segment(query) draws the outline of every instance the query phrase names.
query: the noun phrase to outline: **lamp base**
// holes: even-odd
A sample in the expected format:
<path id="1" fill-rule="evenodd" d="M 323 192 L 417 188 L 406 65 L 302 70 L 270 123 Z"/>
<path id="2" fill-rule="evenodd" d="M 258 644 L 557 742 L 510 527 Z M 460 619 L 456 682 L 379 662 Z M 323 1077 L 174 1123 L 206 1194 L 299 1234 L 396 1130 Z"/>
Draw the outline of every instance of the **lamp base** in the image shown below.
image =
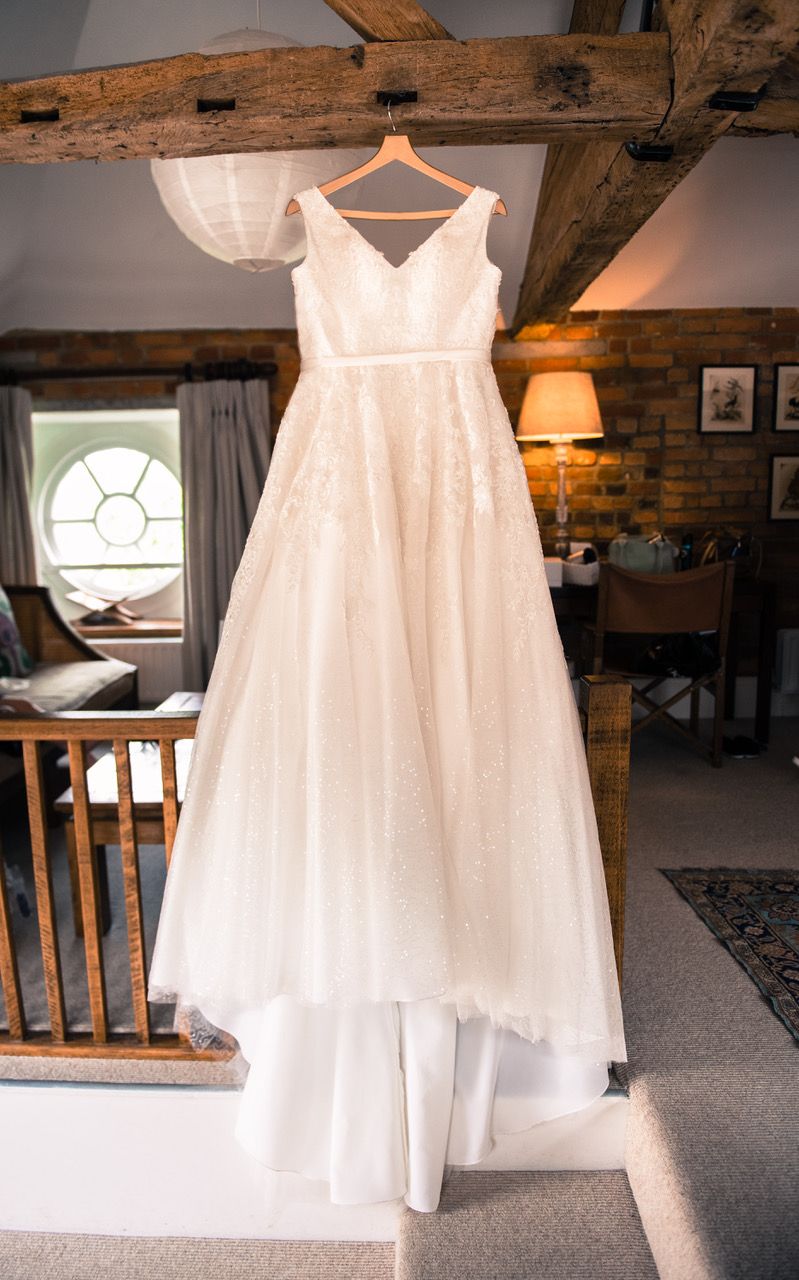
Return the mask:
<path id="1" fill-rule="evenodd" d="M 566 528 L 559 525 L 554 546 L 555 555 L 564 560 L 568 559 L 570 552 L 570 540 Z"/>
<path id="2" fill-rule="evenodd" d="M 558 485 L 556 513 L 557 534 L 555 544 L 555 553 L 562 559 L 567 559 L 570 551 L 570 543 L 567 530 L 568 512 L 568 506 L 566 486 L 566 470 L 568 458 L 568 449 L 566 443 L 558 442 L 555 449 L 558 477 Z"/>

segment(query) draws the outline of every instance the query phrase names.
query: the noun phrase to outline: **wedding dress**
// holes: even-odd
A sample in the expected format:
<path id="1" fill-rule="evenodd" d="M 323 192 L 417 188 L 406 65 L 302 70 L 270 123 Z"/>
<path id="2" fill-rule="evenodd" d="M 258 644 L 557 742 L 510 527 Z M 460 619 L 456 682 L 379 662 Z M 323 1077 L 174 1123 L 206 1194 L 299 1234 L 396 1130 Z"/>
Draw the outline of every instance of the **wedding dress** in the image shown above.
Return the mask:
<path id="1" fill-rule="evenodd" d="M 148 999 L 174 1002 L 236 1036 L 248 1067 L 235 1136 L 264 1165 L 325 1180 L 336 1203 L 403 1198 L 416 1209 L 435 1209 L 445 1165 L 479 1162 L 501 1130 L 522 1128 L 585 1106 L 606 1090 L 609 1062 L 627 1060 L 603 866 L 578 715 L 554 616 L 525 472 L 490 362 L 500 271 L 486 256 L 487 229 L 498 195 L 480 186 L 397 267 L 340 215 L 315 186 L 297 194 L 307 233 L 307 256 L 292 272 L 302 364 L 300 377 L 283 417 L 265 486 L 234 581 L 217 655 L 199 719 L 150 971 Z"/>

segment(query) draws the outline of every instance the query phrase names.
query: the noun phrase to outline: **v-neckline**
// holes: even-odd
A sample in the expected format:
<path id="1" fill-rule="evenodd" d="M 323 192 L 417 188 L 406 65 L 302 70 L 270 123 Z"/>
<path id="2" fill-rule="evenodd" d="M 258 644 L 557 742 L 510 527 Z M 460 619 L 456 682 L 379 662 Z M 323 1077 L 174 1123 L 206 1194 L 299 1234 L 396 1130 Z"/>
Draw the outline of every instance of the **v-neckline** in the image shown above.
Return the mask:
<path id="1" fill-rule="evenodd" d="M 338 211 L 321 191 L 317 185 L 310 188 L 338 221 L 342 223 L 355 240 L 371 250 L 385 266 L 395 273 L 402 271 L 418 254 L 435 240 L 439 233 L 449 226 L 470 203 L 477 193 L 485 189 L 480 186 L 474 186 L 459 206 L 398 264 L 391 263 L 384 253 L 361 233 L 343 216 Z"/>

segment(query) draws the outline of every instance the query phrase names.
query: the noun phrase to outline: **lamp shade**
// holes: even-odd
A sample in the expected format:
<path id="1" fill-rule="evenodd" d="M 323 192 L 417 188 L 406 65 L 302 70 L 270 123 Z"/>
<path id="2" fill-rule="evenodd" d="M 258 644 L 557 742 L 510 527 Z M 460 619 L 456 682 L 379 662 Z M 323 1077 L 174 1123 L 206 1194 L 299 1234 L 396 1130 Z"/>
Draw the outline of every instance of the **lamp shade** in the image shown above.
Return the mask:
<path id="1" fill-rule="evenodd" d="M 516 440 L 562 443 L 578 440 L 602 437 L 603 430 L 599 407 L 592 376 L 589 372 L 565 371 L 533 374 L 528 381 L 516 432 Z"/>
<path id="2" fill-rule="evenodd" d="M 339 149 L 229 154 L 151 160 L 151 174 L 166 211 L 189 241 L 211 256 L 251 272 L 269 271 L 301 259 L 306 251 L 304 222 L 300 215 L 286 217 L 285 208 L 295 193 L 313 185 L 319 185 L 357 165 L 363 158 L 355 151 Z M 224 34 L 202 48 L 200 53 L 217 54 L 260 48 L 299 45 L 294 39 L 262 31 L 244 30 Z"/>

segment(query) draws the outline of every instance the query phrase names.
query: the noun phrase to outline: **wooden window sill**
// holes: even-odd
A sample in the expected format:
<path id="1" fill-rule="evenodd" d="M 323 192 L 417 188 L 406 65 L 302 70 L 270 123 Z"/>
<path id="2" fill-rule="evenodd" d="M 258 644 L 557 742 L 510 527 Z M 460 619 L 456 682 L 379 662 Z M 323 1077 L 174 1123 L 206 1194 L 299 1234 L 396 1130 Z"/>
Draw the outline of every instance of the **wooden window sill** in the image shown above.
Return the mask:
<path id="1" fill-rule="evenodd" d="M 182 619 L 143 618 L 129 623 L 121 623 L 117 621 L 110 621 L 106 624 L 90 625 L 82 625 L 78 622 L 72 624 L 79 634 L 88 640 L 115 638 L 146 639 L 181 638 L 183 630 Z"/>

